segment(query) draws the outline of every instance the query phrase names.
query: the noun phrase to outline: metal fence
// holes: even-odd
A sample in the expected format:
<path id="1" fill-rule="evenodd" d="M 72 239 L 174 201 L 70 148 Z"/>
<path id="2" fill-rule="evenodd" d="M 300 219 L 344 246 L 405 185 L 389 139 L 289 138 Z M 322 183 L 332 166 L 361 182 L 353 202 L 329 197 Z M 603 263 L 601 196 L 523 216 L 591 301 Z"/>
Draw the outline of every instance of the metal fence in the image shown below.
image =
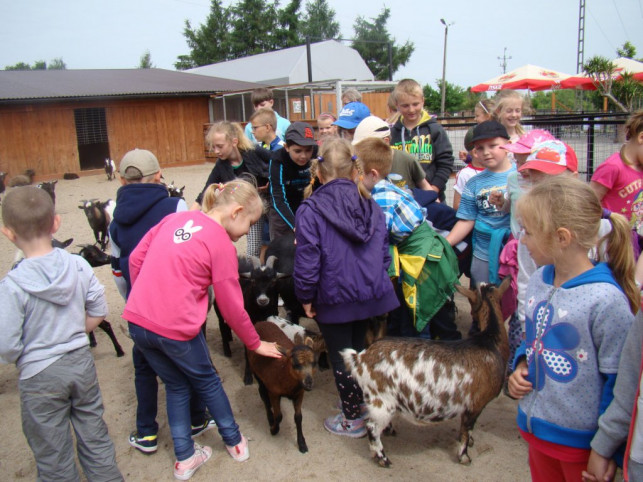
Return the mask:
<path id="1" fill-rule="evenodd" d="M 596 167 L 615 152 L 619 150 L 624 140 L 622 127 L 628 117 L 627 113 L 583 113 L 579 114 L 539 115 L 523 119 L 523 124 L 526 129 L 544 129 L 573 148 L 577 155 L 579 163 L 578 169 L 579 177 L 589 181 Z M 474 126 L 475 122 L 467 122 L 455 124 L 449 123 L 451 119 L 440 121 L 447 133 L 453 147 L 455 159 L 455 173 L 466 165 L 458 159 L 458 152 L 464 149 L 464 138 L 469 127 Z M 453 189 L 454 179 L 453 176 L 447 186 L 446 196 L 449 204 L 453 198 Z"/>

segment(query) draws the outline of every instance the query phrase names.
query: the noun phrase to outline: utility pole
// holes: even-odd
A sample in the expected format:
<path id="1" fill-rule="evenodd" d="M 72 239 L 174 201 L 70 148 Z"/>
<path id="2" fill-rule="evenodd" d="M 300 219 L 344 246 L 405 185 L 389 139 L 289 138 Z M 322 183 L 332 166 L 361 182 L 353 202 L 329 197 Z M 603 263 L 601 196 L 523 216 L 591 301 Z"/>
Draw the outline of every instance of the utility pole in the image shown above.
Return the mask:
<path id="1" fill-rule="evenodd" d="M 579 0 L 579 14 L 578 35 L 577 58 L 577 68 L 576 73 L 578 74 L 582 73 L 583 69 L 584 61 L 584 38 L 585 10 L 585 0 Z"/>
<path id="2" fill-rule="evenodd" d="M 503 57 L 497 57 L 498 60 L 501 60 L 500 67 L 501 65 L 503 74 L 506 74 L 507 60 L 511 60 L 512 58 L 511 56 L 507 57 L 506 52 L 507 54 L 507 49 L 508 48 L 504 47 Z"/>
<path id="3" fill-rule="evenodd" d="M 442 80 L 441 89 L 441 116 L 445 116 L 446 87 L 446 68 L 447 46 L 447 42 L 448 32 L 449 26 L 453 26 L 454 22 L 448 24 L 442 17 L 440 21 L 444 26 L 445 29 L 444 34 L 444 41 L 443 64 Z"/>

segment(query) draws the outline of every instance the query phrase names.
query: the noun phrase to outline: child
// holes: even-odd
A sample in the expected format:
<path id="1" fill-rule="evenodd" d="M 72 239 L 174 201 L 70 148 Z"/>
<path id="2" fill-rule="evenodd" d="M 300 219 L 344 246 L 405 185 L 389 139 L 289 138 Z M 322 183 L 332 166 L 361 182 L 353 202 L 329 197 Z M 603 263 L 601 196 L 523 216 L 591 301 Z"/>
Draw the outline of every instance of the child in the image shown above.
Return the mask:
<path id="1" fill-rule="evenodd" d="M 177 460 L 174 467 L 174 476 L 181 480 L 188 480 L 196 470 L 210 458 L 213 449 L 195 444 L 191 438 L 189 401 L 192 388 L 205 403 L 214 419 L 230 455 L 237 461 L 245 461 L 249 456 L 246 438 L 241 435 L 217 373 L 212 364 L 201 326 L 208 312 L 208 287 L 212 285 L 219 309 L 227 322 L 248 348 L 264 356 L 280 357 L 276 347 L 260 340 L 244 308 L 238 277 L 237 253 L 233 243 L 248 232 L 249 228 L 262 215 L 263 205 L 256 189 L 247 181 L 236 180 L 223 184 L 215 184 L 208 187 L 203 198 L 203 211 L 190 211 L 169 215 L 147 233 L 130 256 L 130 270 L 132 289 L 122 316 L 129 322 L 129 331 L 134 342 L 165 384 L 168 417 Z"/>
<path id="2" fill-rule="evenodd" d="M 337 120 L 334 114 L 328 112 L 324 112 L 319 115 L 317 119 L 318 136 L 317 143 L 320 147 L 325 139 L 332 137 L 337 136 L 337 126 L 333 124 Z"/>
<path id="3" fill-rule="evenodd" d="M 295 226 L 295 213 L 303 200 L 304 190 L 310 182 L 310 161 L 317 150 L 317 144 L 314 138 L 313 128 L 309 124 L 302 122 L 293 122 L 285 133 L 286 146 L 275 152 L 270 162 L 270 184 L 271 210 L 269 211 L 270 235 L 271 240 L 291 232 Z"/>
<path id="4" fill-rule="evenodd" d="M 52 236 L 60 227 L 60 217 L 55 214 L 52 199 L 46 192 L 36 187 L 26 186 L 12 189 L 4 198 L 2 204 L 3 234 L 24 253 L 25 257 L 0 283 L 0 363 L 16 363 L 19 370 L 19 384 L 23 432 L 35 457 L 39 480 L 80 480 L 75 461 L 70 422 L 76 435 L 77 454 L 87 480 L 123 481 L 115 460 L 115 451 L 103 418 L 103 404 L 94 363 L 86 333 L 94 330 L 107 314 L 107 307 L 102 287 L 86 260 L 51 246 Z"/>
<path id="5" fill-rule="evenodd" d="M 640 410 L 643 405 L 640 388 L 643 374 L 641 362 L 643 347 L 643 312 L 639 311 L 627 336 L 620 359 L 616 381 L 614 387 L 614 398 L 598 421 L 598 430 L 591 442 L 591 451 L 586 471 L 583 472 L 583 481 L 609 481 L 614 479 L 616 463 L 613 459 L 626 441 L 627 443 L 623 469 L 624 480 L 635 481 L 643 480 L 643 447 L 641 443 L 641 435 L 643 435 L 643 421 Z"/>
<path id="6" fill-rule="evenodd" d="M 264 107 L 256 110 L 251 116 L 249 120 L 250 120 L 251 129 L 256 139 L 259 143 L 261 147 L 270 151 L 276 151 L 285 145 L 281 138 L 276 134 L 277 124 L 277 119 L 276 114 L 272 109 Z"/>
<path id="7" fill-rule="evenodd" d="M 467 131 L 464 141 L 465 151 L 460 151 L 459 156 L 461 160 L 467 163 L 467 166 L 460 170 L 456 175 L 456 180 L 454 186 L 453 208 L 457 211 L 460 203 L 462 191 L 470 178 L 481 172 L 484 168 L 475 155 L 474 146 L 472 142 L 474 126 Z M 491 112 L 493 109 L 493 100 L 489 99 L 482 99 L 474 108 L 474 119 L 477 124 L 492 119 Z"/>
<path id="8" fill-rule="evenodd" d="M 161 169 L 157 159 L 151 151 L 140 149 L 135 149 L 125 154 L 119 165 L 119 173 L 122 186 L 117 193 L 116 206 L 109 228 L 112 259 L 112 273 L 120 293 L 126 300 L 132 287 L 129 272 L 129 256 L 143 236 L 166 215 L 188 210 L 184 199 L 168 197 L 167 189 L 161 184 Z M 135 344 L 132 350 L 132 358 L 134 366 L 134 380 L 137 398 L 136 431 L 131 433 L 128 440 L 131 446 L 144 453 L 148 454 L 156 452 L 158 426 L 156 422 L 158 387 L 156 374 Z M 191 397 L 191 414 L 192 436 L 198 435 L 215 426 L 214 420 L 207 416 L 204 403 L 197 397 Z"/>
<path id="9" fill-rule="evenodd" d="M 629 222 L 631 227 L 639 236 L 643 235 L 643 110 L 639 110 L 629 117 L 625 125 L 625 132 L 626 142 L 618 152 L 607 158 L 595 171 L 590 184 L 596 193 L 603 206 L 611 211 L 623 214 Z M 635 244 L 635 255 L 637 258 L 640 251 L 639 243 Z"/>
<path id="10" fill-rule="evenodd" d="M 362 102 L 362 95 L 357 89 L 353 88 L 347 88 L 343 93 L 341 98 L 342 102 L 342 106 L 353 102 Z"/>
<path id="11" fill-rule="evenodd" d="M 526 338 L 516 353 L 513 372 L 509 379 L 509 394 L 520 400 L 517 420 L 521 434 L 529 445 L 529 461 L 532 479 L 536 481 L 554 480 L 579 481 L 589 457 L 590 442 L 596 431 L 598 416 L 607 406 L 613 397 L 612 390 L 625 337 L 640 303 L 640 294 L 635 284 L 633 257 L 628 243 L 629 231 L 625 218 L 616 214 L 611 215 L 612 230 L 607 238 L 608 263 L 592 264 L 587 253 L 595 245 L 603 211 L 596 196 L 587 184 L 568 176 L 552 176 L 535 185 L 519 202 L 518 209 L 525 230 L 521 241 L 541 268 L 530 278 L 527 290 L 526 323 Z"/>
<path id="12" fill-rule="evenodd" d="M 452 247 L 463 240 L 473 230 L 473 258 L 471 264 L 471 281 L 474 286 L 482 282 L 490 282 L 490 260 L 497 260 L 499 255 L 505 232 L 508 231 L 510 221 L 509 214 L 498 210 L 489 200 L 491 193 L 497 191 L 506 192 L 508 174 L 515 169 L 507 157 L 507 152 L 501 148 L 509 139 L 506 129 L 499 122 L 491 120 L 475 126 L 472 140 L 478 157 L 485 170 L 469 180 L 465 187 L 457 214 L 459 220 L 446 238 Z"/>
<path id="13" fill-rule="evenodd" d="M 269 108 L 273 110 L 274 100 L 272 89 L 261 87 L 263 88 L 258 88 L 252 91 L 251 96 L 251 101 L 255 110 L 262 108 Z M 290 124 L 289 120 L 282 117 L 275 111 L 275 114 L 277 118 L 277 122 L 276 135 L 283 139 L 286 131 Z M 250 122 L 245 127 L 245 135 L 252 143 L 257 142 L 252 131 L 252 126 Z"/>
<path id="14" fill-rule="evenodd" d="M 453 168 L 454 162 L 452 146 L 445 131 L 429 113 L 424 110 L 424 96 L 422 88 L 415 80 L 405 79 L 398 83 L 393 92 L 397 109 L 401 116 L 393 126 L 391 134 L 391 144 L 395 149 L 399 149 L 414 155 L 423 167 L 427 181 L 431 184 L 433 190 L 439 193 L 441 202 L 445 199 L 444 192 Z"/>
<path id="15" fill-rule="evenodd" d="M 267 198 L 268 174 L 268 168 L 270 160 L 270 152 L 259 146 L 254 146 L 244 134 L 239 124 L 221 120 L 210 127 L 205 138 L 207 147 L 217 156 L 217 160 L 206 182 L 204 189 L 198 196 L 191 209 L 200 209 L 205 190 L 212 184 L 225 183 L 240 177 L 250 177 L 255 179 L 261 193 Z M 247 256 L 259 256 L 261 252 L 263 227 L 263 218 L 257 223 L 252 226 L 248 234 L 247 247 Z"/>
<path id="16" fill-rule="evenodd" d="M 520 123 L 523 113 L 526 109 L 526 100 L 519 92 L 512 90 L 500 90 L 494 97 L 495 108 L 493 112 L 493 118 L 502 124 L 506 129 L 510 137 L 510 142 L 516 142 L 526 132 Z"/>
<path id="17" fill-rule="evenodd" d="M 429 190 L 430 185 L 424 176 L 424 172 L 418 161 L 411 155 L 405 152 L 395 149 L 391 149 L 393 154 L 391 172 L 401 176 L 402 187 L 409 189 L 420 188 L 418 189 Z M 379 138 L 383 140 L 387 143 L 390 143 L 390 127 L 385 121 L 375 116 L 368 116 L 360 122 L 355 131 L 352 143 L 355 146 L 364 139 L 371 138 Z"/>
<path id="18" fill-rule="evenodd" d="M 339 136 L 349 141 L 352 141 L 356 128 L 362 120 L 371 115 L 370 110 L 365 104 L 355 101 L 344 105 L 338 116 L 338 119 L 333 123 L 338 129 Z"/>
<path id="19" fill-rule="evenodd" d="M 316 319 L 326 343 L 334 372 L 335 381 L 342 403 L 342 412 L 325 420 L 324 426 L 330 433 L 356 438 L 366 436 L 364 420 L 361 415 L 362 392 L 351 376 L 346 373 L 340 351 L 346 348 L 363 349 L 368 319 L 388 312 L 399 305 L 386 271 L 390 261 L 384 214 L 361 184 L 355 185 L 361 168 L 352 155 L 349 142 L 342 139 L 329 139 L 322 147 L 320 157 L 313 161 L 311 168 L 312 179 L 318 178 L 321 185 L 311 196 L 312 184 L 307 189 L 307 198 L 297 211 L 295 236 L 297 245 L 294 266 L 295 291 L 308 316 Z"/>
<path id="20" fill-rule="evenodd" d="M 401 152 L 392 149 L 384 139 L 368 138 L 359 142 L 355 147 L 364 170 L 363 183 L 384 212 L 392 257 L 396 262 L 389 265 L 389 274 L 394 280 L 397 294 L 402 306 L 389 316 L 389 334 L 438 339 L 460 339 L 461 335 L 455 325 L 454 304 L 449 300 L 458 279 L 458 262 L 455 254 L 444 238 L 437 234 L 425 220 L 425 212 L 410 194 L 396 186 L 387 179 L 392 163 L 391 152 Z"/>

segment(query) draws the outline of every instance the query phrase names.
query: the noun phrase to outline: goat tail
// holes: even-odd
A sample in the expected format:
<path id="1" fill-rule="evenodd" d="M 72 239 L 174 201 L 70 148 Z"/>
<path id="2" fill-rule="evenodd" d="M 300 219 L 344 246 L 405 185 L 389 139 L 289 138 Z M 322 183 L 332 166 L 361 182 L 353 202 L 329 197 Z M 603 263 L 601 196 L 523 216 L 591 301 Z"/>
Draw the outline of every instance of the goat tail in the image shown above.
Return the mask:
<path id="1" fill-rule="evenodd" d="M 348 348 L 341 351 L 340 353 L 343 358 L 346 370 L 348 373 L 352 373 L 359 362 L 358 357 L 358 353 L 355 349 Z"/>

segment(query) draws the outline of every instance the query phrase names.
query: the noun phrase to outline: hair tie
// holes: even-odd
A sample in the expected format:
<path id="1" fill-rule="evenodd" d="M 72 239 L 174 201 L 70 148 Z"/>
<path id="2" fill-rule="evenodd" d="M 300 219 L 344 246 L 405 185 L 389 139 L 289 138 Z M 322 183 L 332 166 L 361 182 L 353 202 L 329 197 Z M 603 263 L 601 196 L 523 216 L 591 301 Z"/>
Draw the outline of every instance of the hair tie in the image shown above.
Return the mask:
<path id="1" fill-rule="evenodd" d="M 602 211 L 602 219 L 609 219 L 612 213 L 611 211 L 605 208 L 603 208 Z"/>
<path id="2" fill-rule="evenodd" d="M 356 155 L 352 155 L 351 157 L 351 161 L 353 162 L 357 161 L 357 157 Z"/>
<path id="3" fill-rule="evenodd" d="M 318 156 L 317 159 L 318 162 L 323 162 L 324 160 L 325 159 L 321 156 Z"/>
<path id="4" fill-rule="evenodd" d="M 214 193 L 217 198 L 223 191 L 225 187 L 225 185 L 221 183 L 217 183 L 215 187 L 215 191 Z"/>

